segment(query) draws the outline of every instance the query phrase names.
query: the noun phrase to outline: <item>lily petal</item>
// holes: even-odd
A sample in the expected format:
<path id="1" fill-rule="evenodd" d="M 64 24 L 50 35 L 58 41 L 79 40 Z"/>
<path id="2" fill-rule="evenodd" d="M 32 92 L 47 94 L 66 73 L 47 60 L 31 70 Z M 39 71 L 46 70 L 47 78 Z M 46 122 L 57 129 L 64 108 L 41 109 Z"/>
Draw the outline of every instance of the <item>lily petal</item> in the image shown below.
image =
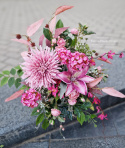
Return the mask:
<path id="1" fill-rule="evenodd" d="M 86 75 L 87 76 L 82 77 L 84 78 L 79 78 L 79 80 L 83 81 L 87 83 L 88 83 L 95 80 L 94 78 Z"/>
<path id="2" fill-rule="evenodd" d="M 87 74 L 88 70 L 88 66 L 87 66 L 83 69 L 85 70 L 79 71 L 75 71 L 72 76 L 73 77 L 78 78 L 82 78 Z"/>
<path id="3" fill-rule="evenodd" d="M 72 83 L 71 82 L 71 74 L 69 72 L 65 71 L 63 72 L 62 72 L 58 74 L 57 75 L 58 78 L 64 82 L 68 84 Z"/>
<path id="4" fill-rule="evenodd" d="M 67 87 L 67 89 L 65 95 L 67 96 L 71 95 L 70 94 L 73 90 L 73 85 L 72 84 L 68 84 Z"/>
<path id="5" fill-rule="evenodd" d="M 87 87 L 85 82 L 78 80 L 76 81 L 74 81 L 73 85 L 76 90 L 80 93 L 84 95 L 88 94 L 87 93 Z"/>

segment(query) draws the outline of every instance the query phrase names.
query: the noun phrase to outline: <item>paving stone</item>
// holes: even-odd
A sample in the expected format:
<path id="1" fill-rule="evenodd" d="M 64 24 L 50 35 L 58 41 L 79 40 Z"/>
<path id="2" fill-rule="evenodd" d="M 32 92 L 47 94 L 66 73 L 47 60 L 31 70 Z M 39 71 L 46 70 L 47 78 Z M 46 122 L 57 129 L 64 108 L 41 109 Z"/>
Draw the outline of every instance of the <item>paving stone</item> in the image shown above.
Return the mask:
<path id="1" fill-rule="evenodd" d="M 49 142 L 29 142 L 31 143 L 27 143 L 20 146 L 12 147 L 15 148 L 49 148 Z"/>
<path id="2" fill-rule="evenodd" d="M 81 139 L 65 140 L 55 141 L 55 140 L 51 142 L 51 148 L 124 148 L 125 146 L 125 138 L 124 136 L 122 137 L 118 137 L 102 138 L 93 138 Z"/>

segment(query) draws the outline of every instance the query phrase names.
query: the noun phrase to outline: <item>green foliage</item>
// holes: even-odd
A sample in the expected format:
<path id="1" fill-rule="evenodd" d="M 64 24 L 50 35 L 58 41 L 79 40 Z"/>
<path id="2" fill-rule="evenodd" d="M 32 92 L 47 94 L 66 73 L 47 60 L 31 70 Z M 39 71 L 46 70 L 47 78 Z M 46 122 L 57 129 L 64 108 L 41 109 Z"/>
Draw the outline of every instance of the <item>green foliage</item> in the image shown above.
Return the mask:
<path id="1" fill-rule="evenodd" d="M 0 78 L 1 78 L 5 75 L 2 74 L 0 74 Z"/>
<path id="2" fill-rule="evenodd" d="M 0 145 L 0 148 L 3 148 L 4 146 L 5 145 Z"/>
<path id="3" fill-rule="evenodd" d="M 8 83 L 9 87 L 13 87 L 11 86 L 14 85 L 15 79 L 16 78 L 12 77 L 8 80 Z"/>
<path id="4" fill-rule="evenodd" d="M 25 85 L 24 85 L 19 89 L 21 90 L 25 90 L 23 89 L 29 88 Z"/>
<path id="5" fill-rule="evenodd" d="M 46 119 L 45 118 L 42 124 L 42 128 L 46 130 L 49 125 L 49 121 Z"/>
<path id="6" fill-rule="evenodd" d="M 32 112 L 31 116 L 39 115 L 41 112 L 40 111 L 40 107 L 38 106 L 39 107 L 35 107 Z M 39 110 L 39 112 L 36 111 Z"/>
<path id="7" fill-rule="evenodd" d="M 22 68 L 21 70 L 20 68 L 17 72 L 17 73 L 20 78 L 23 74 Z"/>
<path id="8" fill-rule="evenodd" d="M 80 112 L 80 117 L 78 114 L 77 118 L 78 122 L 82 125 L 85 120 L 85 114 L 82 112 Z"/>
<path id="9" fill-rule="evenodd" d="M 18 88 L 21 84 L 21 78 L 17 78 L 15 81 L 15 87 Z"/>
<path id="10" fill-rule="evenodd" d="M 64 27 L 63 22 L 62 23 L 61 19 L 59 19 L 56 25 L 56 29 L 59 28 L 60 28 Z"/>
<path id="11" fill-rule="evenodd" d="M 8 77 L 4 77 L 1 81 L 1 87 L 5 85 L 6 84 L 7 84 L 9 78 Z"/>
<path id="12" fill-rule="evenodd" d="M 41 114 L 37 117 L 36 122 L 36 126 L 43 121 L 44 117 L 44 114 Z"/>
<path id="13" fill-rule="evenodd" d="M 50 42 L 52 38 L 52 34 L 49 29 L 43 28 L 43 33 L 46 38 L 47 38 Z"/>
<path id="14" fill-rule="evenodd" d="M 11 73 L 7 70 L 6 70 L 2 72 L 4 75 L 9 75 Z"/>
<path id="15" fill-rule="evenodd" d="M 58 116 L 58 120 L 61 122 L 65 122 L 65 121 L 62 117 Z"/>
<path id="16" fill-rule="evenodd" d="M 13 67 L 10 72 L 10 74 L 15 75 L 16 73 L 16 71 Z"/>

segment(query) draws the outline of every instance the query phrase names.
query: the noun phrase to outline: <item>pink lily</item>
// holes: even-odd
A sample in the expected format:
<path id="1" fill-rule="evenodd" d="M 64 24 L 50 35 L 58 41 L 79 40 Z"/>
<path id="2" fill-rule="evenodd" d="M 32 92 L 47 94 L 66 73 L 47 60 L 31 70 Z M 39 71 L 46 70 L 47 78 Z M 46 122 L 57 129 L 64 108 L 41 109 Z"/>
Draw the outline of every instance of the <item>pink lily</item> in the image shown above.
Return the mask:
<path id="1" fill-rule="evenodd" d="M 86 75 L 88 70 L 88 66 L 86 66 L 84 70 L 80 71 L 76 71 L 72 72 L 70 68 L 68 68 L 68 71 L 60 72 L 62 73 L 57 74 L 58 78 L 63 81 L 63 82 L 67 84 L 66 96 L 67 96 L 75 89 L 80 93 L 86 95 L 87 93 L 87 87 L 86 83 L 88 83 L 94 80 L 94 78 L 87 75 Z"/>

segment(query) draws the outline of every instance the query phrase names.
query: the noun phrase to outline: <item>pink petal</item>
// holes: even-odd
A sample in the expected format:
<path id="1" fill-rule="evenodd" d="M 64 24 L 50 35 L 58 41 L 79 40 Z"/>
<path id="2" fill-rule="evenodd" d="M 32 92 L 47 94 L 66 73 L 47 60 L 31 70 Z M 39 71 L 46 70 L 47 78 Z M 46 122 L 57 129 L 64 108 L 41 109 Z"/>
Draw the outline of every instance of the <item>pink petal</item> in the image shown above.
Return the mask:
<path id="1" fill-rule="evenodd" d="M 125 98 L 125 95 L 118 91 L 113 88 L 106 87 L 102 89 L 102 91 L 112 96 L 123 98 Z"/>
<path id="2" fill-rule="evenodd" d="M 73 82 L 73 87 L 80 93 L 86 95 L 87 93 L 87 87 L 85 83 L 85 82 L 78 80 Z"/>
<path id="3" fill-rule="evenodd" d="M 46 46 L 51 47 L 51 40 L 50 42 L 47 38 L 46 40 Z"/>
<path id="4" fill-rule="evenodd" d="M 72 83 L 71 82 L 70 78 L 71 80 L 71 74 L 69 72 L 65 71 L 63 72 L 59 72 L 61 73 L 57 74 L 57 77 L 64 82 L 68 84 Z"/>
<path id="5" fill-rule="evenodd" d="M 18 91 L 5 100 L 5 102 L 7 102 L 15 99 L 21 96 L 24 92 L 24 90 L 20 90 Z"/>
<path id="6" fill-rule="evenodd" d="M 87 76 L 82 77 L 84 78 L 79 78 L 79 80 L 81 80 L 87 83 L 88 83 L 95 80 L 94 78 L 86 75 Z"/>
<path id="7" fill-rule="evenodd" d="M 101 90 L 97 88 L 99 87 L 95 86 L 91 89 L 91 92 L 96 94 L 103 95 Z"/>
<path id="8" fill-rule="evenodd" d="M 75 71 L 72 76 L 72 77 L 79 78 L 77 79 L 82 78 L 86 75 L 86 74 L 88 70 L 88 66 L 87 66 L 83 69 L 85 70 L 79 71 Z"/>
<path id="9" fill-rule="evenodd" d="M 39 45 L 41 45 L 42 46 L 44 38 L 44 35 L 42 35 L 41 37 L 40 35 L 39 41 Z"/>
<path id="10" fill-rule="evenodd" d="M 70 27 L 62 27 L 64 28 L 59 28 L 55 30 L 55 33 L 54 38 L 56 38 L 62 33 Z"/>
<path id="11" fill-rule="evenodd" d="M 112 64 L 109 60 L 103 57 L 97 59 L 105 62 L 106 62 L 110 64 Z"/>
<path id="12" fill-rule="evenodd" d="M 29 52 L 25 51 L 21 53 L 21 55 L 23 58 L 27 57 L 28 53 Z"/>
<path id="13" fill-rule="evenodd" d="M 29 37 L 33 35 L 39 28 L 42 24 L 44 19 L 42 17 L 42 19 L 30 25 L 27 30 L 27 34 Z"/>
<path id="14" fill-rule="evenodd" d="M 54 29 L 56 24 L 56 15 L 51 21 L 49 25 L 49 28 L 52 33 Z"/>
<path id="15" fill-rule="evenodd" d="M 73 90 L 73 85 L 72 84 L 68 84 L 67 87 L 67 89 L 65 95 L 67 96 L 71 95 L 70 94 Z"/>
<path id="16" fill-rule="evenodd" d="M 74 7 L 75 6 L 70 6 L 65 5 L 58 7 L 56 10 L 55 15 L 57 15 L 65 11 Z"/>
<path id="17" fill-rule="evenodd" d="M 93 88 L 95 86 L 102 80 L 103 76 L 101 77 L 100 77 L 89 83 L 86 85 L 90 88 Z"/>
<path id="18" fill-rule="evenodd" d="M 23 39 L 11 39 L 14 41 L 25 44 L 26 45 L 31 46 L 31 44 L 27 41 Z"/>

